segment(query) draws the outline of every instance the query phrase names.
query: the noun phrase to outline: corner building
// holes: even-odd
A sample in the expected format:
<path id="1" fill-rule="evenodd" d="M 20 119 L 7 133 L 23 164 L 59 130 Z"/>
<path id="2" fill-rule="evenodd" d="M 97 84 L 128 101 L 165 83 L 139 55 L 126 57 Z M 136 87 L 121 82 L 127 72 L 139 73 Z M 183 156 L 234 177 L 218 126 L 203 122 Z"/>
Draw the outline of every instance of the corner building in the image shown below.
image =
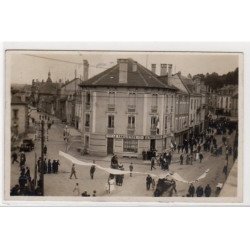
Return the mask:
<path id="1" fill-rule="evenodd" d="M 80 85 L 82 94 L 82 137 L 84 145 L 90 154 L 104 156 L 115 153 L 119 156 L 141 157 L 143 149 L 146 151 L 151 149 L 160 152 L 170 147 L 173 134 L 174 122 L 175 100 L 176 88 L 158 79 L 157 75 L 131 59 L 118 59 L 116 65 L 93 77 L 85 81 Z"/>

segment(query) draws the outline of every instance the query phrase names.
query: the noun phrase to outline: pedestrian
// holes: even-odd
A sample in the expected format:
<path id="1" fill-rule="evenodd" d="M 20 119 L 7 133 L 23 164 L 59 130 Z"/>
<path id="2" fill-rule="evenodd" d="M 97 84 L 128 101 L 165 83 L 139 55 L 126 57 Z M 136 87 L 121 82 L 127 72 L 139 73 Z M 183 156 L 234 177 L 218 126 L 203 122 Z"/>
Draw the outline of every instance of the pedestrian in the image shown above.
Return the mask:
<path id="1" fill-rule="evenodd" d="M 173 178 L 171 181 L 172 189 L 175 193 L 177 193 L 176 186 L 176 182 Z"/>
<path id="2" fill-rule="evenodd" d="M 153 177 L 152 179 L 152 188 L 154 191 L 155 187 L 155 181 Z"/>
<path id="3" fill-rule="evenodd" d="M 93 164 L 90 169 L 90 176 L 92 180 L 94 178 L 94 174 L 96 169 L 95 164 L 95 160 L 93 160 Z"/>
<path id="4" fill-rule="evenodd" d="M 48 173 L 49 175 L 52 171 L 52 166 L 50 158 L 48 161 Z"/>
<path id="5" fill-rule="evenodd" d="M 154 166 L 155 164 L 155 158 L 154 155 L 151 159 L 151 172 L 153 168 L 156 169 Z"/>
<path id="6" fill-rule="evenodd" d="M 225 176 L 227 176 L 228 170 L 228 165 L 225 165 L 223 169 L 223 174 L 224 172 Z"/>
<path id="7" fill-rule="evenodd" d="M 193 162 L 193 154 L 191 152 L 190 157 L 190 163 L 192 166 Z"/>
<path id="8" fill-rule="evenodd" d="M 47 172 L 47 164 L 46 159 L 45 157 L 43 164 L 43 173 L 46 174 Z"/>
<path id="9" fill-rule="evenodd" d="M 204 192 L 203 189 L 203 187 L 202 186 L 198 186 L 196 190 L 196 193 L 197 197 L 202 197 Z"/>
<path id="10" fill-rule="evenodd" d="M 60 164 L 59 160 L 56 160 L 56 173 L 58 173 Z"/>
<path id="11" fill-rule="evenodd" d="M 25 174 L 28 179 L 30 178 L 30 171 L 29 167 L 26 167 L 26 171 Z"/>
<path id="12" fill-rule="evenodd" d="M 91 196 L 96 197 L 96 189 L 95 191 L 94 189 L 93 194 L 93 195 Z"/>
<path id="13" fill-rule="evenodd" d="M 79 184 L 77 182 L 73 190 L 73 194 L 76 196 L 79 196 L 80 194 Z"/>
<path id="14" fill-rule="evenodd" d="M 18 159 L 17 161 L 18 156 L 16 152 L 13 152 L 12 155 L 12 163 L 13 165 L 15 161 L 16 162 L 19 163 Z"/>
<path id="15" fill-rule="evenodd" d="M 211 185 L 207 184 L 204 191 L 205 195 L 205 197 L 210 197 L 211 195 L 211 191 L 212 191 L 210 186 Z"/>
<path id="16" fill-rule="evenodd" d="M 130 173 L 130 177 L 132 177 L 133 168 L 133 164 L 132 161 L 129 167 Z"/>
<path id="17" fill-rule="evenodd" d="M 56 160 L 53 160 L 52 165 L 52 171 L 55 175 L 56 171 L 56 163 L 57 165 Z"/>
<path id="18" fill-rule="evenodd" d="M 201 164 L 203 157 L 203 155 L 200 151 L 199 155 L 199 159 Z"/>
<path id="19" fill-rule="evenodd" d="M 194 197 L 195 192 L 195 188 L 193 184 L 191 183 L 189 187 L 188 192 L 189 197 Z"/>
<path id="20" fill-rule="evenodd" d="M 47 147 L 48 146 L 44 145 L 43 152 L 46 156 L 47 153 Z"/>
<path id="21" fill-rule="evenodd" d="M 70 180 L 74 174 L 75 179 L 77 179 L 75 167 L 75 164 L 73 164 L 71 170 L 71 174 L 69 178 Z"/>
<path id="22" fill-rule="evenodd" d="M 150 186 L 152 182 L 152 178 L 149 174 L 146 179 L 146 187 L 148 191 L 150 188 Z"/>
<path id="23" fill-rule="evenodd" d="M 183 165 L 183 162 L 184 158 L 182 153 L 181 152 L 180 159 L 180 165 Z"/>

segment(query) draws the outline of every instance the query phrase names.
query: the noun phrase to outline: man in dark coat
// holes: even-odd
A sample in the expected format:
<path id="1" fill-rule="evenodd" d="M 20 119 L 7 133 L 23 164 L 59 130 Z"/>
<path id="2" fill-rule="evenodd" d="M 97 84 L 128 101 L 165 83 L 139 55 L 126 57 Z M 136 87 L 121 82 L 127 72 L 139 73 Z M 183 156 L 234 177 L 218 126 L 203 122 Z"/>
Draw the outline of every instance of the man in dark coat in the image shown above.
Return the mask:
<path id="1" fill-rule="evenodd" d="M 146 187 L 148 191 L 150 188 L 150 186 L 152 182 L 152 178 L 149 174 L 146 178 Z"/>
<path id="2" fill-rule="evenodd" d="M 184 158 L 182 153 L 180 156 L 180 165 L 183 165 L 183 162 Z"/>
<path id="3" fill-rule="evenodd" d="M 132 177 L 133 168 L 133 164 L 132 161 L 129 167 L 130 173 L 130 177 Z"/>
<path id="4" fill-rule="evenodd" d="M 94 178 L 94 174 L 96 169 L 95 164 L 95 160 L 93 160 L 93 164 L 90 169 L 90 176 L 92 180 Z"/>
<path id="5" fill-rule="evenodd" d="M 212 192 L 211 188 L 209 184 L 207 184 L 205 188 L 204 194 L 205 192 L 205 197 L 210 197 L 211 196 L 211 192 Z"/>
<path id="6" fill-rule="evenodd" d="M 49 175 L 52 171 L 52 166 L 50 158 L 48 161 L 48 173 Z"/>
<path id="7" fill-rule="evenodd" d="M 151 160 L 151 172 L 153 168 L 156 169 L 154 166 L 155 164 L 155 157 L 152 157 Z"/>
<path id="8" fill-rule="evenodd" d="M 197 197 L 202 197 L 204 192 L 202 186 L 198 186 L 196 190 L 196 193 Z"/>
<path id="9" fill-rule="evenodd" d="M 17 153 L 15 152 L 13 152 L 12 155 L 12 163 L 13 165 L 15 161 L 16 162 L 19 163 L 17 159 L 18 157 Z"/>
<path id="10" fill-rule="evenodd" d="M 203 155 L 200 151 L 199 155 L 199 159 L 201 164 L 203 157 Z"/>
<path id="11" fill-rule="evenodd" d="M 193 184 L 191 183 L 188 190 L 188 193 L 190 197 L 194 197 L 195 192 L 195 188 Z"/>

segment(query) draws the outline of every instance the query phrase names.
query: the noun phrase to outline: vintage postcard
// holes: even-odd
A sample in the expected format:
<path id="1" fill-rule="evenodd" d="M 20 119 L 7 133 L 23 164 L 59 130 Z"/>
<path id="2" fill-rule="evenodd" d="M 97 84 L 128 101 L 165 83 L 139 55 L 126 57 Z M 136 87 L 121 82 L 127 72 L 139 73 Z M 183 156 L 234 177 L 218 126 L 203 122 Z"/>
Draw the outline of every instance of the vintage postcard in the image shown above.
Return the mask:
<path id="1" fill-rule="evenodd" d="M 242 165 L 243 90 L 244 86 L 243 73 L 243 53 L 222 51 L 192 52 L 118 51 L 91 51 L 77 50 L 73 51 L 31 50 L 5 50 L 6 65 L 5 152 L 4 192 L 6 202 L 10 201 L 111 202 L 134 202 L 143 203 L 162 202 L 208 203 L 242 202 Z"/>

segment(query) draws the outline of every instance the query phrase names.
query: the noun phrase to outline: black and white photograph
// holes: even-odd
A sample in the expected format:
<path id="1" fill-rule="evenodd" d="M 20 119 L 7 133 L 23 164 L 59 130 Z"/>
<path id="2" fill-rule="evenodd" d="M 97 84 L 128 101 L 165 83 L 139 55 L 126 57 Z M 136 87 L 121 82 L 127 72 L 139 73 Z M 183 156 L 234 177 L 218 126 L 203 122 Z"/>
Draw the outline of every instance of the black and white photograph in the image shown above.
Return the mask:
<path id="1" fill-rule="evenodd" d="M 240 91 L 243 87 L 243 53 L 222 52 L 195 52 L 116 51 L 52 50 L 5 50 L 6 79 L 5 154 L 5 200 L 63 200 L 67 201 L 158 202 L 240 202 L 242 197 L 242 171 L 239 135 L 240 110 L 239 103 L 242 98 Z"/>

